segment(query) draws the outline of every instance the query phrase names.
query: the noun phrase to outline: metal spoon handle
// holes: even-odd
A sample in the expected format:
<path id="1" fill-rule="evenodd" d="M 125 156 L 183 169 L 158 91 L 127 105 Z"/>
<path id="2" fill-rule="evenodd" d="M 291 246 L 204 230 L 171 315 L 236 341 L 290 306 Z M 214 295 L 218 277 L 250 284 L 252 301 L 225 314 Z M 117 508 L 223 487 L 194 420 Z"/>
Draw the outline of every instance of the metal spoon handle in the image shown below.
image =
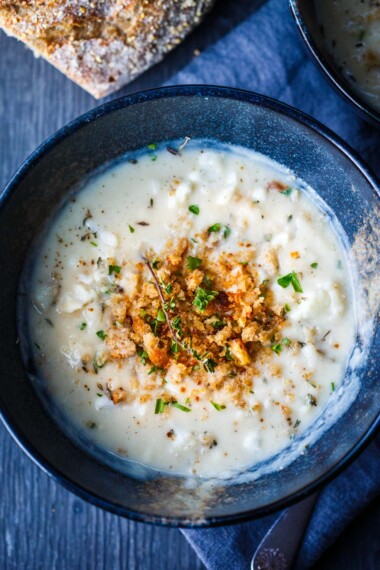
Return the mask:
<path id="1" fill-rule="evenodd" d="M 292 568 L 308 523 L 319 493 L 316 493 L 287 509 L 269 530 L 257 548 L 252 560 L 251 566 L 251 570 L 291 570 Z"/>

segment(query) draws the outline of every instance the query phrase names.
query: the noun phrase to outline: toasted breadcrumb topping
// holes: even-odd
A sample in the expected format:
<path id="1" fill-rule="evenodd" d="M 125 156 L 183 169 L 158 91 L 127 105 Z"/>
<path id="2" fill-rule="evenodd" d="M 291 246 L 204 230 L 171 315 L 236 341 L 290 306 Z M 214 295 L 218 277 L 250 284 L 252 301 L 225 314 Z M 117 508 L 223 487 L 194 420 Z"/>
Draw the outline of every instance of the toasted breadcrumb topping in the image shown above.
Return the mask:
<path id="1" fill-rule="evenodd" d="M 197 245 L 187 238 L 171 239 L 162 252 L 148 251 L 145 258 L 135 266 L 136 286 L 130 294 L 118 290 L 110 296 L 108 303 L 112 311 L 111 325 L 106 331 L 106 342 L 109 351 L 108 360 L 121 363 L 133 359 L 136 370 L 145 365 L 150 384 L 144 386 L 145 395 L 140 391 L 137 395 L 145 401 L 151 397 L 149 392 L 158 388 L 162 389 L 161 397 L 167 402 L 173 399 L 165 390 L 166 378 L 179 385 L 190 378 L 203 392 L 213 393 L 223 389 L 237 406 L 245 407 L 245 396 L 252 388 L 259 363 L 270 362 L 274 355 L 273 344 L 281 340 L 281 330 L 286 321 L 284 308 L 275 304 L 273 294 L 266 281 L 260 281 L 254 259 L 255 253 L 251 244 L 244 244 L 242 251 L 216 253 L 213 241 L 209 241 L 209 232 L 206 230 L 197 236 Z M 276 254 L 272 252 L 268 259 L 277 267 Z M 115 403 L 126 400 L 118 395 L 112 398 Z M 115 275 L 116 282 L 121 276 Z"/>

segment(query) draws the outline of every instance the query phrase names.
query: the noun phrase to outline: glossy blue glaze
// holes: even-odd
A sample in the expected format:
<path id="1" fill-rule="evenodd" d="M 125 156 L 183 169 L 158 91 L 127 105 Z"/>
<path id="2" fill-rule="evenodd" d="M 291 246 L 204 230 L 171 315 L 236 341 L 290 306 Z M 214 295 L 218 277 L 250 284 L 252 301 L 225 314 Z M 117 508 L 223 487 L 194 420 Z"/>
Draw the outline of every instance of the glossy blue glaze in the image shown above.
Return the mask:
<path id="1" fill-rule="evenodd" d="M 345 232 L 348 242 L 352 242 L 357 231 L 379 207 L 378 186 L 368 170 L 346 145 L 321 125 L 298 111 L 275 101 L 249 92 L 217 87 L 197 86 L 180 86 L 138 93 L 106 104 L 77 119 L 54 135 L 30 156 L 11 181 L 2 196 L 0 211 L 0 266 L 7 269 L 0 273 L 0 309 L 7 331 L 0 348 L 0 402 L 3 421 L 26 453 L 43 469 L 72 491 L 99 506 L 133 519 L 167 525 L 195 527 L 223 524 L 250 519 L 284 507 L 316 489 L 334 476 L 352 460 L 374 432 L 379 422 L 380 387 L 376 381 L 378 373 L 379 330 L 372 340 L 373 353 L 360 373 L 363 387 L 352 407 L 310 450 L 282 471 L 269 472 L 255 481 L 226 486 L 221 483 L 206 492 L 186 486 L 180 477 L 159 476 L 143 480 L 127 477 L 86 453 L 63 433 L 44 408 L 25 372 L 16 340 L 18 332 L 16 323 L 17 287 L 29 246 L 56 205 L 88 175 L 105 164 L 150 143 L 182 138 L 186 136 L 242 145 L 267 155 L 292 169 L 296 175 L 312 186 L 337 216 Z"/>

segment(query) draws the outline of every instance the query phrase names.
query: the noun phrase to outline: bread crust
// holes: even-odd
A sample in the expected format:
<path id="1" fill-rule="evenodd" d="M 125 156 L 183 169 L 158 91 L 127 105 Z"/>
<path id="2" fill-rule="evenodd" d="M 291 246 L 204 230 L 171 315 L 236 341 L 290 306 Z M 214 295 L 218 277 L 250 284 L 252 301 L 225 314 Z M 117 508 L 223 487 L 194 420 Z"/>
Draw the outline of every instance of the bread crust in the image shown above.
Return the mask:
<path id="1" fill-rule="evenodd" d="M 41 56 L 96 98 L 101 98 L 117 90 L 163 58 L 165 54 L 177 45 L 200 21 L 213 4 L 215 0 L 0 0 L 0 25 L 6 33 L 19 39 L 32 49 L 37 56 Z"/>

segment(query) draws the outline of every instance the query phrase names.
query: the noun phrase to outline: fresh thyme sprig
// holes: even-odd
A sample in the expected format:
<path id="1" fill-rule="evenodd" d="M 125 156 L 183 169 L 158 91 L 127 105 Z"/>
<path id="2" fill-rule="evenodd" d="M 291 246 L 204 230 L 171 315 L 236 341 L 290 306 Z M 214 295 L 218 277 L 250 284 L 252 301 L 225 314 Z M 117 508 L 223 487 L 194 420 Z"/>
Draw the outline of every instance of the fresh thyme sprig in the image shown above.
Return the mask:
<path id="1" fill-rule="evenodd" d="M 167 305 L 163 295 L 162 289 L 163 285 L 161 285 L 149 260 L 145 256 L 141 256 L 152 277 L 160 299 L 162 312 L 164 313 L 166 322 L 168 326 L 173 341 L 172 351 L 176 354 L 178 350 L 173 351 L 173 346 L 177 348 L 179 346 L 194 358 L 202 363 L 206 371 L 210 372 L 214 372 L 216 364 L 212 359 L 206 358 L 206 354 L 203 358 L 197 353 L 197 351 L 190 346 L 184 341 L 183 342 L 178 334 L 181 334 L 180 329 L 176 332 L 176 319 L 171 320 L 166 309 Z M 211 360 L 211 366 L 209 365 Z"/>

